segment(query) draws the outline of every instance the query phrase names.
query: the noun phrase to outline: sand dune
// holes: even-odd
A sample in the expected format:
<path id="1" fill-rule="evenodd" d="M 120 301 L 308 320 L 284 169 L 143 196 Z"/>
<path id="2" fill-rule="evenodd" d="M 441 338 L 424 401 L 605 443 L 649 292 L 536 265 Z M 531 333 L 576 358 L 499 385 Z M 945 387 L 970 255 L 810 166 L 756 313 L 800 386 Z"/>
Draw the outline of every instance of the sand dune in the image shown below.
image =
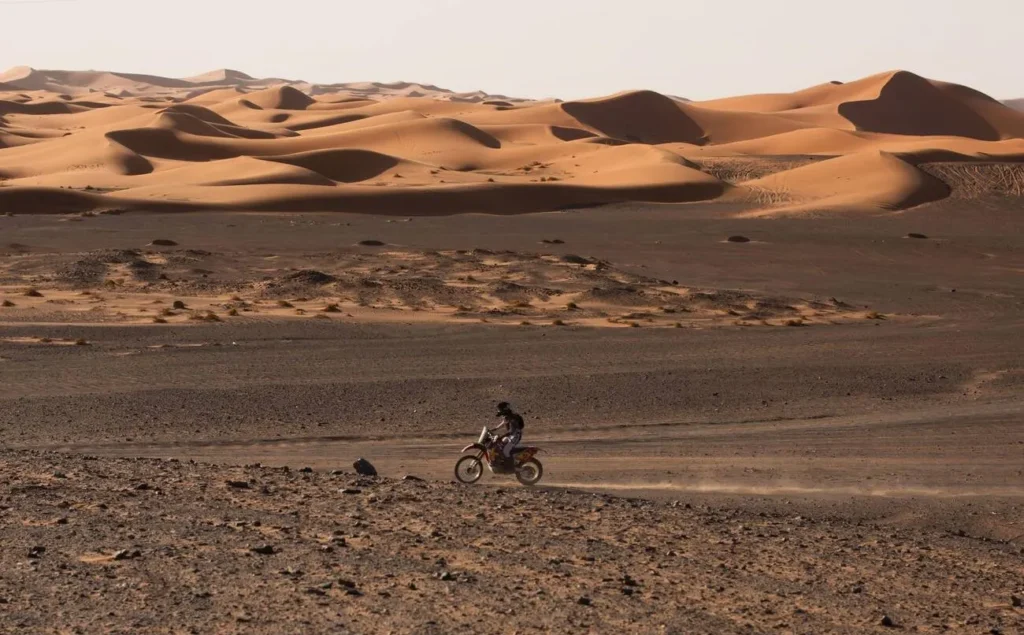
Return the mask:
<path id="1" fill-rule="evenodd" d="M 747 203 L 752 214 L 891 211 L 919 205 L 959 192 L 993 192 L 992 188 L 972 185 L 958 188 L 955 169 L 929 170 L 930 163 L 1024 163 L 1024 113 L 970 88 L 927 79 L 901 70 L 844 83 L 830 82 L 795 92 L 692 102 L 649 91 L 634 91 L 588 100 L 533 102 L 479 92 L 458 93 L 432 85 L 408 82 L 328 84 L 255 77 L 226 68 L 184 79 L 95 71 L 55 71 L 18 67 L 0 75 L 0 205 L 4 213 L 56 213 L 120 209 L 342 210 L 384 214 L 518 213 L 629 201 L 682 203 L 720 198 Z M 994 169 L 992 182 L 1018 178 L 1018 169 Z M 1015 181 L 998 190 L 1011 194 L 1019 189 Z"/>
<path id="2" fill-rule="evenodd" d="M 772 211 L 799 211 L 821 209 L 858 210 L 869 209 L 902 209 L 941 199 L 949 194 L 949 186 L 891 153 L 870 150 L 789 170 L 744 183 L 744 187 L 759 193 L 765 193 L 781 205 Z"/>
<path id="3" fill-rule="evenodd" d="M 929 80 L 905 71 L 894 71 L 873 76 L 849 83 L 828 83 L 794 93 L 746 96 L 698 103 L 706 108 L 739 112 L 771 113 L 798 121 L 810 122 L 861 131 L 924 136 L 932 135 L 957 136 L 983 140 L 995 140 L 1024 136 L 1024 119 L 1004 105 L 981 93 L 962 86 Z"/>

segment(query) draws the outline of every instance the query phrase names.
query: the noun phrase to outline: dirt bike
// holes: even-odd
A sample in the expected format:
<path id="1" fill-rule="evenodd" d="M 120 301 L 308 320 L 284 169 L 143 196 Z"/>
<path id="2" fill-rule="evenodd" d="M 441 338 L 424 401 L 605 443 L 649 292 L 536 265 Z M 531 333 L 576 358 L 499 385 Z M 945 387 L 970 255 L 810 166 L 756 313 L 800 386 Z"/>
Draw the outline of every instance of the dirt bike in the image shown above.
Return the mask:
<path id="1" fill-rule="evenodd" d="M 485 427 L 476 443 L 467 446 L 461 451 L 464 455 L 456 462 L 455 475 L 458 481 L 468 484 L 476 483 L 482 477 L 485 463 L 493 474 L 514 474 L 518 481 L 525 486 L 533 486 L 539 482 L 543 474 L 543 466 L 534 456 L 541 450 L 536 447 L 518 447 L 513 449 L 510 462 L 506 460 L 501 451 L 499 437 Z"/>

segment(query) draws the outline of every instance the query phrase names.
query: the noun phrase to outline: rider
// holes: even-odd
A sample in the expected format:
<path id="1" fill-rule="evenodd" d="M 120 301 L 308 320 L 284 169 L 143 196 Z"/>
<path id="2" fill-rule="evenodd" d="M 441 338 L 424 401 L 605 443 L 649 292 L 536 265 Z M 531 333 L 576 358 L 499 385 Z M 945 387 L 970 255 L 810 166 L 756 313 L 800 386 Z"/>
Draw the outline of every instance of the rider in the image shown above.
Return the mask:
<path id="1" fill-rule="evenodd" d="M 501 450 L 506 464 L 510 463 L 512 451 L 521 440 L 524 426 L 524 421 L 522 416 L 513 411 L 508 402 L 502 402 L 497 405 L 498 412 L 496 416 L 501 418 L 501 422 L 493 431 L 496 435 L 499 429 L 505 428 L 505 432 L 504 436 L 500 438 Z"/>

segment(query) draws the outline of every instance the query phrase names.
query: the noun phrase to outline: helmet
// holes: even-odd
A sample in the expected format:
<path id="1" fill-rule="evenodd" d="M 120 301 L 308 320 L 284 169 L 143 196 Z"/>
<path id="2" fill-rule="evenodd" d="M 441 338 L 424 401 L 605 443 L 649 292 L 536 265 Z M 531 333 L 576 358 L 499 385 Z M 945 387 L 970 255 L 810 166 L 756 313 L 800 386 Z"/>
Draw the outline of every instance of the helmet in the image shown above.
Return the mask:
<path id="1" fill-rule="evenodd" d="M 510 404 L 507 402 L 501 402 L 497 404 L 497 408 L 499 412 L 505 412 L 510 410 Z"/>

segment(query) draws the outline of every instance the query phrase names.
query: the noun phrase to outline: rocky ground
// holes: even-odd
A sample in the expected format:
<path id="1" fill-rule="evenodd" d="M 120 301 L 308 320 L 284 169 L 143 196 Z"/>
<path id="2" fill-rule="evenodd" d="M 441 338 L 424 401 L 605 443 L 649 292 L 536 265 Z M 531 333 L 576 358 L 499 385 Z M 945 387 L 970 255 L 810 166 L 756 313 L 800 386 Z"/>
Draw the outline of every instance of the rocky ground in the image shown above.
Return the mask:
<path id="1" fill-rule="evenodd" d="M 497 251 L 485 249 L 436 251 L 394 248 L 374 239 L 330 251 L 282 255 L 266 253 L 215 253 L 204 250 L 176 248 L 174 241 L 156 241 L 142 249 L 101 250 L 59 255 L 17 244 L 0 249 L 0 320 L 16 323 L 74 322 L 128 324 L 165 324 L 307 318 L 370 322 L 431 321 L 500 323 L 524 326 L 536 324 L 642 327 L 753 326 L 804 326 L 892 318 L 833 298 L 778 297 L 726 289 L 690 288 L 675 280 L 659 279 L 625 271 L 604 260 L 568 253 Z M 541 242 L 546 249 L 564 243 L 561 238 Z"/>
<path id="2" fill-rule="evenodd" d="M 471 487 L 439 482 L 378 479 L 292 468 L 234 467 L 145 459 L 108 459 L 26 451 L 4 451 L 0 457 L 5 486 L 0 496 L 0 631 L 33 633 L 254 632 L 292 633 L 729 632 L 1019 632 L 1024 620 L 1024 549 L 1010 543 L 842 520 L 746 512 L 675 501 L 643 501 L 564 491 Z"/>

